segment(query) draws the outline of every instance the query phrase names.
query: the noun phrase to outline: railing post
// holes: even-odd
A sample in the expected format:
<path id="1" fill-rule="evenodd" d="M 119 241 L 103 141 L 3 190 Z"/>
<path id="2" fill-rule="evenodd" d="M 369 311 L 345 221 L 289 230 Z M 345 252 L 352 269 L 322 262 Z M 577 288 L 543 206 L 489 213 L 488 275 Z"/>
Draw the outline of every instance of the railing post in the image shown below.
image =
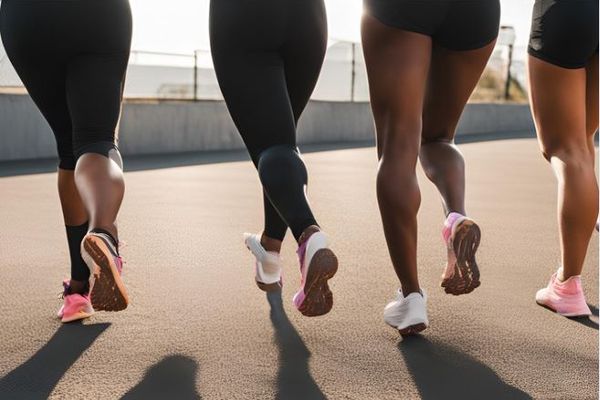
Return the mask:
<path id="1" fill-rule="evenodd" d="M 194 89 L 193 99 L 194 101 L 198 101 L 198 50 L 194 51 L 194 76 L 193 91 Z"/>

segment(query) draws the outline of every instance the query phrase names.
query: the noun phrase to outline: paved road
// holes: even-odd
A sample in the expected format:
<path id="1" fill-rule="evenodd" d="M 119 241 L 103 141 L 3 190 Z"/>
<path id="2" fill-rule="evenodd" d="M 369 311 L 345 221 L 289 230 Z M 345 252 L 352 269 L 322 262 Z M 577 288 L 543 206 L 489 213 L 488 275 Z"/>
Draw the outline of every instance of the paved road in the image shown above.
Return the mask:
<path id="1" fill-rule="evenodd" d="M 421 337 L 404 341 L 382 322 L 382 310 L 397 286 L 384 243 L 374 193 L 374 148 L 332 150 L 305 155 L 311 174 L 310 196 L 319 220 L 332 237 L 342 265 L 333 283 L 336 303 L 332 314 L 316 319 L 306 319 L 291 307 L 291 297 L 300 279 L 291 241 L 285 247 L 286 272 L 284 294 L 267 297 L 254 286 L 250 258 L 240 240 L 243 230 L 260 230 L 262 220 L 258 181 L 249 163 L 234 155 L 130 162 L 136 171 L 127 173 L 127 196 L 120 220 L 126 260 L 126 279 L 134 303 L 120 314 L 99 313 L 83 325 L 62 326 L 53 316 L 59 305 L 60 282 L 69 269 L 53 174 L 34 174 L 0 178 L 0 275 L 2 279 L 0 345 L 0 399 L 80 399 L 376 399 L 597 399 L 598 389 L 598 319 L 578 321 L 561 318 L 535 305 L 532 298 L 558 264 L 554 177 L 539 155 L 533 139 L 464 144 L 463 149 L 469 163 L 469 211 L 483 227 L 484 239 L 480 253 L 483 286 L 472 294 L 455 298 L 444 294 L 438 287 L 445 251 L 440 240 L 441 208 L 433 186 L 422 179 L 423 202 L 420 217 L 420 272 L 423 286 L 429 291 L 431 327 Z M 584 283 L 588 298 L 598 314 L 598 252 L 596 235 L 586 263 Z"/>

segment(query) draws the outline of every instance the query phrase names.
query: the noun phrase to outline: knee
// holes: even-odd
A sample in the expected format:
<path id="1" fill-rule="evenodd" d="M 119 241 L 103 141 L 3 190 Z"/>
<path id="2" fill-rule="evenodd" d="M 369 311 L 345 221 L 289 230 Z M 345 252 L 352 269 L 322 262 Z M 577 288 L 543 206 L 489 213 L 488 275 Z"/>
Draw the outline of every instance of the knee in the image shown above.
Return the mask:
<path id="1" fill-rule="evenodd" d="M 307 171 L 300 155 L 296 148 L 286 145 L 279 145 L 270 147 L 260 153 L 258 161 L 258 171 L 261 182 L 265 187 L 281 186 L 286 184 L 291 181 L 300 181 L 305 185 L 307 181 Z"/>
<path id="2" fill-rule="evenodd" d="M 377 177 L 377 195 L 380 206 L 392 209 L 394 213 L 407 217 L 413 217 L 417 214 L 421 201 L 421 197 L 414 165 L 412 166 L 397 160 L 383 158 L 379 165 Z"/>
<path id="3" fill-rule="evenodd" d="M 584 142 L 580 145 L 562 144 L 542 145 L 542 152 L 545 159 L 553 164 L 553 160 L 558 160 L 565 167 L 574 170 L 584 172 L 589 170 L 593 172 L 594 170 L 594 154 L 590 152 L 588 147 Z"/>
<path id="4" fill-rule="evenodd" d="M 75 159 L 77 160 L 83 155 L 92 153 L 101 155 L 111 160 L 122 170 L 123 168 L 123 162 L 122 157 L 119 150 L 114 141 L 102 141 L 98 142 L 94 142 L 82 145 L 74 149 Z"/>

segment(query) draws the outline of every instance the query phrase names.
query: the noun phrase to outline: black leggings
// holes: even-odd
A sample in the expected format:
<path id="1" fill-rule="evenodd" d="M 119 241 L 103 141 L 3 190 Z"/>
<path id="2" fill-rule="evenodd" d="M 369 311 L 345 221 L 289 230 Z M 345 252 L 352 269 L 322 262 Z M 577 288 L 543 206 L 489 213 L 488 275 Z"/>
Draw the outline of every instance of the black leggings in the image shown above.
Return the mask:
<path id="1" fill-rule="evenodd" d="M 257 168 L 264 191 L 265 223 L 265 236 L 283 241 L 288 225 L 297 239 L 308 226 L 317 224 L 306 198 L 307 172 L 296 145 L 296 125 L 313 91 L 321 69 L 327 44 L 327 26 L 325 8 L 322 0 L 212 0 L 210 8 L 210 30 L 212 55 L 219 84 L 233 119 Z"/>
<path id="2" fill-rule="evenodd" d="M 120 162 L 115 134 L 120 114 L 123 87 L 130 49 L 132 30 L 131 13 L 128 0 L 85 0 L 71 1 L 49 0 L 44 1 L 28 0 L 3 0 L 0 12 L 0 31 L 7 54 L 33 100 L 53 130 L 56 139 L 61 169 L 74 169 L 79 156 L 86 153 L 99 153 Z"/>

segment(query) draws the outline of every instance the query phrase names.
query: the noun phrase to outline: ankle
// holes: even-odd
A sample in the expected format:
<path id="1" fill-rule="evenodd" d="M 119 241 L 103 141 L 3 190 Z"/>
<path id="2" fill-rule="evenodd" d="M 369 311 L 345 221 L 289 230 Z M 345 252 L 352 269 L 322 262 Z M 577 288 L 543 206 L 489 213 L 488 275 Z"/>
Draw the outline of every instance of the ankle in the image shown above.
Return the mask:
<path id="1" fill-rule="evenodd" d="M 273 252 L 280 253 L 282 245 L 282 241 L 280 240 L 274 239 L 267 236 L 263 233 L 261 237 L 260 242 L 264 249 L 270 252 Z"/>
<path id="2" fill-rule="evenodd" d="M 422 294 L 422 292 L 419 285 L 417 284 L 409 284 L 405 285 L 402 285 L 402 293 L 404 297 L 406 297 L 411 294 L 413 293 L 417 293 Z"/>
<path id="3" fill-rule="evenodd" d="M 304 230 L 298 239 L 298 244 L 301 245 L 307 241 L 314 233 L 319 232 L 321 231 L 320 227 L 316 225 L 311 225 Z"/>
<path id="4" fill-rule="evenodd" d="M 71 279 L 69 283 L 69 294 L 85 294 L 89 292 L 89 282 L 87 281 L 79 281 Z"/>
<path id="5" fill-rule="evenodd" d="M 89 225 L 94 227 L 89 231 L 91 232 L 104 234 L 110 237 L 111 241 L 112 241 L 114 246 L 118 249 L 119 242 L 117 229 L 115 225 L 109 226 L 91 225 Z"/>

